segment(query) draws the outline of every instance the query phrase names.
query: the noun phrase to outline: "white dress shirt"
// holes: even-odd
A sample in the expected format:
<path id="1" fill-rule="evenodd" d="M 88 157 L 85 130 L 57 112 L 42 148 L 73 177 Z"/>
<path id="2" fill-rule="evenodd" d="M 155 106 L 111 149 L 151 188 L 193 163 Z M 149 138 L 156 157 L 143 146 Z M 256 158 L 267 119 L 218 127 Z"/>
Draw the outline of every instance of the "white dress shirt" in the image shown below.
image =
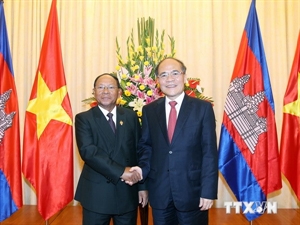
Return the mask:
<path id="1" fill-rule="evenodd" d="M 169 116 L 171 108 L 170 104 L 168 103 L 171 101 L 176 101 L 177 103 L 175 107 L 176 108 L 177 118 L 178 118 L 179 113 L 181 106 L 185 93 L 183 92 L 175 99 L 173 100 L 169 99 L 166 95 L 165 108 L 166 114 L 166 118 L 167 128 L 168 126 Z"/>
<path id="2" fill-rule="evenodd" d="M 111 112 L 113 115 L 113 117 L 112 118 L 117 128 L 117 122 L 116 124 L 117 119 L 116 110 L 116 105 Z M 98 105 L 99 108 L 102 112 L 108 121 L 109 117 L 108 119 L 107 115 L 109 112 L 109 111 L 103 108 Z"/>

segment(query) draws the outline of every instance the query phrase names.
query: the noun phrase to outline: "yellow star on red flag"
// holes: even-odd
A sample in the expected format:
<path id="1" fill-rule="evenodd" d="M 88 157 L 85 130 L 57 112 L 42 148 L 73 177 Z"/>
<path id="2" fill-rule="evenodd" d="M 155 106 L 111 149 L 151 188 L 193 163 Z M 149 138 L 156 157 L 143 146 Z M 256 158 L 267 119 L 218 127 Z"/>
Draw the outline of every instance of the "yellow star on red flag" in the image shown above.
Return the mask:
<path id="1" fill-rule="evenodd" d="M 284 104 L 283 111 L 285 113 L 286 113 L 300 117 L 300 74 L 298 71 L 298 95 L 297 100 L 296 100 L 285 105 Z"/>
<path id="2" fill-rule="evenodd" d="M 62 106 L 62 103 L 67 93 L 66 85 L 52 92 L 48 87 L 39 71 L 38 75 L 37 96 L 35 99 L 30 100 L 26 111 L 36 114 L 37 124 L 37 135 L 39 140 L 41 135 L 51 120 L 55 120 L 60 121 L 67 124 L 72 125 L 72 120 L 68 114 Z"/>
<path id="3" fill-rule="evenodd" d="M 41 216 L 46 221 L 65 207 L 73 200 L 74 187 L 73 162 L 73 133 L 72 110 L 68 93 L 67 92 L 60 41 L 58 18 L 56 6 L 56 0 L 52 0 L 50 11 L 47 23 L 39 61 L 38 67 L 25 116 L 22 172 L 24 176 L 36 191 L 37 203 L 37 209 Z"/>

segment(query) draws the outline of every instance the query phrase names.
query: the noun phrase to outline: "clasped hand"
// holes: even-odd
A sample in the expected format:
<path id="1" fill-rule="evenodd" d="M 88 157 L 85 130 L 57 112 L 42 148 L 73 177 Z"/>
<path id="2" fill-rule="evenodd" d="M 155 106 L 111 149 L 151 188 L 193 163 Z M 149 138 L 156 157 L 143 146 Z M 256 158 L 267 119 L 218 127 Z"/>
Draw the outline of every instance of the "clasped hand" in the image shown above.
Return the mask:
<path id="1" fill-rule="evenodd" d="M 139 181 L 143 179 L 142 172 L 141 168 L 136 166 L 134 167 L 126 167 L 123 174 L 122 173 L 121 180 L 123 181 L 127 184 L 131 186 Z"/>

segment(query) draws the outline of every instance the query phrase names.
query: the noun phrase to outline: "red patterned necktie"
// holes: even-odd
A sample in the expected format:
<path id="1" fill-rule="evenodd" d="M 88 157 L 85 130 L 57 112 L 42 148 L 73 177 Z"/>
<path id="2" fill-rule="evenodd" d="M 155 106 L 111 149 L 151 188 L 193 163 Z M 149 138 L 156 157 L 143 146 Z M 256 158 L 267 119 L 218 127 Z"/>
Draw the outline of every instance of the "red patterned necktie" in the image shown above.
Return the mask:
<path id="1" fill-rule="evenodd" d="M 115 124 L 112 118 L 113 116 L 113 114 L 112 113 L 108 113 L 107 115 L 109 119 L 108 120 L 109 124 L 111 127 L 114 133 L 115 133 L 116 128 L 115 125 Z"/>
<path id="2" fill-rule="evenodd" d="M 177 118 L 176 108 L 175 107 L 177 103 L 176 101 L 170 101 L 169 103 L 171 107 L 170 114 L 169 113 L 168 129 L 168 133 L 169 141 L 171 142 L 175 127 Z"/>

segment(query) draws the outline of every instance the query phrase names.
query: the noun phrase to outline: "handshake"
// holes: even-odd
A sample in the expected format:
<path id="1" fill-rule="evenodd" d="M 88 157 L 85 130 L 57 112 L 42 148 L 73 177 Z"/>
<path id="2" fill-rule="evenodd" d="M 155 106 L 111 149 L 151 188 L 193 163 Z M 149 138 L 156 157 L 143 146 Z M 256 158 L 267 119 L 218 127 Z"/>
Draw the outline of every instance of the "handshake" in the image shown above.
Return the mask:
<path id="1" fill-rule="evenodd" d="M 142 172 L 141 168 L 137 166 L 133 166 L 135 167 L 126 167 L 125 170 L 120 178 L 121 178 L 122 182 L 123 181 L 127 184 L 131 186 L 140 181 L 143 179 Z"/>

